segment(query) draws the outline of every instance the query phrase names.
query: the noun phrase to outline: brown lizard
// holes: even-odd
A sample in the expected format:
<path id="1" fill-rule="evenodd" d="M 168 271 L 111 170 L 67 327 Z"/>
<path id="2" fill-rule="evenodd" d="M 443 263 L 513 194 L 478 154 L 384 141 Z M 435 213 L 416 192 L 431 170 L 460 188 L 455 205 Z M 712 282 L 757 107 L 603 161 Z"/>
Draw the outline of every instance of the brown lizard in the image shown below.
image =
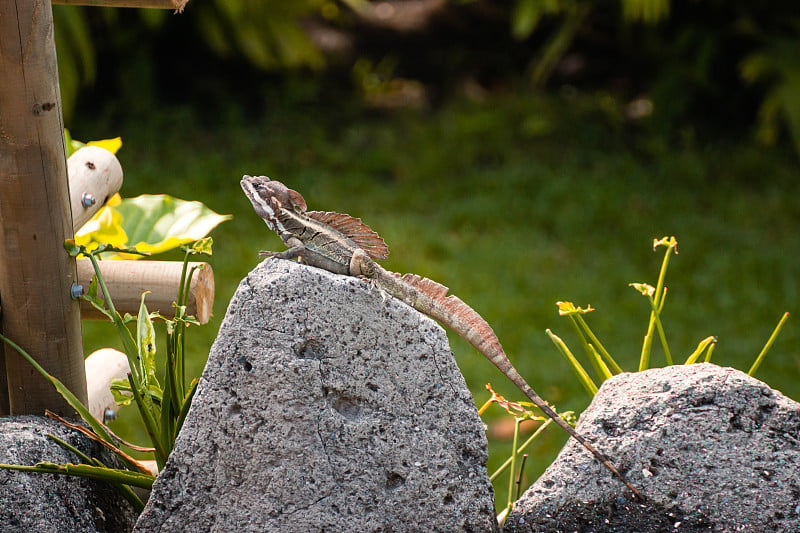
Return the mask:
<path id="1" fill-rule="evenodd" d="M 336 273 L 362 277 L 372 281 L 382 290 L 452 329 L 471 344 L 503 372 L 543 412 L 580 443 L 629 488 L 637 498 L 642 499 L 640 494 L 607 458 L 557 414 L 527 383 L 510 362 L 491 326 L 475 311 L 456 296 L 447 296 L 448 288 L 434 281 L 412 274 L 401 275 L 384 269 L 373 260 L 387 259 L 389 251 L 383 239 L 359 219 L 346 214 L 307 210 L 306 202 L 300 194 L 281 183 L 263 176 L 254 177 L 245 175 L 241 181 L 241 186 L 257 213 L 271 230 L 278 234 L 288 249 L 282 252 L 259 252 L 264 256 L 285 259 L 299 258 L 303 263 Z"/>

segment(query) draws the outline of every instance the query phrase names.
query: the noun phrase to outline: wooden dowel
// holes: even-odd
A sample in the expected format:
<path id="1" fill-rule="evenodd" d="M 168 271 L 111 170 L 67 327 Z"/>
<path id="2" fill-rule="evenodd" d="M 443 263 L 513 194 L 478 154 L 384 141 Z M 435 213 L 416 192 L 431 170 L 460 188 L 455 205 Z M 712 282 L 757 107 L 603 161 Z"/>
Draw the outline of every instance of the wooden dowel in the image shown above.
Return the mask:
<path id="1" fill-rule="evenodd" d="M 142 292 L 150 291 L 144 301 L 149 311 L 157 311 L 166 317 L 174 317 L 174 309 L 171 304 L 176 300 L 183 263 L 178 261 L 122 260 L 100 261 L 100 269 L 116 309 L 121 314 L 129 313 L 134 316 L 138 314 Z M 212 267 L 208 263 L 190 262 L 188 266 L 204 265 L 202 269 L 197 270 L 192 278 L 187 305 L 187 314 L 195 316 L 200 323 L 207 323 L 210 318 L 214 299 L 214 281 Z M 78 260 L 78 280 L 86 293 L 94 271 L 89 260 Z M 84 299 L 80 301 L 81 317 L 88 320 L 107 319 Z M 102 296 L 98 289 L 98 297 Z"/>
<path id="2" fill-rule="evenodd" d="M 84 403 L 87 399 L 79 305 L 69 295 L 76 274 L 75 260 L 63 249 L 63 242 L 73 236 L 67 176 L 63 124 L 50 0 L 0 0 L 0 292 L 3 308 L 0 324 L 3 334 L 22 347 Z M 11 348 L 6 345 L 5 354 L 10 414 L 44 414 L 45 408 L 68 417 L 76 414 L 51 385 Z"/>
<path id="3" fill-rule="evenodd" d="M 53 0 L 52 4 L 58 4 L 80 6 L 94 6 L 107 7 L 130 8 L 145 8 L 172 9 L 181 12 L 189 0 Z"/>

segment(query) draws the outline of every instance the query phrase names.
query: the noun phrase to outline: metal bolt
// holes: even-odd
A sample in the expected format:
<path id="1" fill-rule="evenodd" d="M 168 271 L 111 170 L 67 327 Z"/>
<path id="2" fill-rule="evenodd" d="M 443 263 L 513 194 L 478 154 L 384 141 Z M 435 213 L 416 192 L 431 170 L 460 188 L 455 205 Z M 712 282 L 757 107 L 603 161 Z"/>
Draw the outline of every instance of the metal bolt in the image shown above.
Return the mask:
<path id="1" fill-rule="evenodd" d="M 70 290 L 70 295 L 72 299 L 79 299 L 83 294 L 83 286 L 75 282 L 72 283 Z"/>
<path id="2" fill-rule="evenodd" d="M 95 205 L 96 201 L 95 197 L 90 193 L 86 192 L 84 192 L 81 199 L 81 203 L 84 208 L 88 208 L 94 205 Z"/>

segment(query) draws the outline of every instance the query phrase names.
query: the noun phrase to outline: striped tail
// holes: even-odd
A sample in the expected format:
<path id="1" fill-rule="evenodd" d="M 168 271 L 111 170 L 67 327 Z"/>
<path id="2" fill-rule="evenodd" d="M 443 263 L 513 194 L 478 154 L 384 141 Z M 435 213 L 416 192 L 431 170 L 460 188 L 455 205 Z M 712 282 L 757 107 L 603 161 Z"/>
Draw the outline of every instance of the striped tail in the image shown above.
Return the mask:
<path id="1" fill-rule="evenodd" d="M 482 316 L 455 295 L 447 295 L 449 288 L 435 281 L 412 274 L 402 275 L 384 270 L 376 263 L 379 285 L 393 295 L 419 311 L 433 318 L 453 330 L 470 343 L 496 366 L 540 409 L 550 418 L 583 446 L 612 473 L 617 476 L 636 497 L 643 500 L 638 490 L 619 472 L 606 455 L 599 451 L 571 426 L 558 415 L 530 386 L 513 366 L 505 353 L 499 340 L 491 327 Z"/>

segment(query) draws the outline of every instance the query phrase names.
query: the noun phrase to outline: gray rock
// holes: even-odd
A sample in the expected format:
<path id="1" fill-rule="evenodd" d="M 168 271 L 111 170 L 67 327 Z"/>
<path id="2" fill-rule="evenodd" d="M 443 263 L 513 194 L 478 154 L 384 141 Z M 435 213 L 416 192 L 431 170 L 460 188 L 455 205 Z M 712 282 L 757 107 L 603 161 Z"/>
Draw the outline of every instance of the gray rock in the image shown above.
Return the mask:
<path id="1" fill-rule="evenodd" d="M 59 533 L 68 532 L 126 532 L 132 530 L 137 515 L 132 507 L 107 483 L 70 476 L 0 470 L 0 532 L 15 532 Z M 33 465 L 41 460 L 59 463 L 79 463 L 79 458 L 45 436 L 52 433 L 89 455 L 100 458 L 107 464 L 112 464 L 110 454 L 100 450 L 98 445 L 76 431 L 47 418 L 32 416 L 0 417 L 0 462 L 8 464 Z"/>
<path id="2" fill-rule="evenodd" d="M 646 498 L 646 502 L 634 502 L 618 482 L 574 442 L 570 442 L 538 481 L 524 494 L 506 521 L 505 531 L 592 531 L 596 532 L 719 531 L 778 532 L 800 531 L 800 405 L 738 370 L 705 364 L 675 366 L 616 376 L 605 383 L 578 423 L 578 429 L 609 455 Z"/>
<path id="3" fill-rule="evenodd" d="M 172 454 L 136 527 L 137 532 L 180 531 L 191 525 L 193 531 L 298 531 L 496 531 L 492 488 L 485 469 L 487 455 L 484 428 L 450 351 L 445 334 L 437 324 L 359 279 L 336 275 L 288 261 L 272 260 L 263 262 L 243 280 L 233 298 L 212 350 L 192 407 Z"/>

